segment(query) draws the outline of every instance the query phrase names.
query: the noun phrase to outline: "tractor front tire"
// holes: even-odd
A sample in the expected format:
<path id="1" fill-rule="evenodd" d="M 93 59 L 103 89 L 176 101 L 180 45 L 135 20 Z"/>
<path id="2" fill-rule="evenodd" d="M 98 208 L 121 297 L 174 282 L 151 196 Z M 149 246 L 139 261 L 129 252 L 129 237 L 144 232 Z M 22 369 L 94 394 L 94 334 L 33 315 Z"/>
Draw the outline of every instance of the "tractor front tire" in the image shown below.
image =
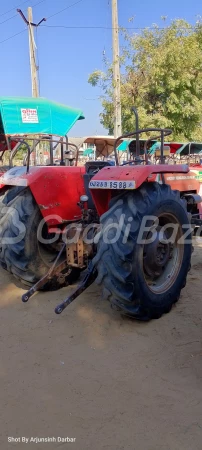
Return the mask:
<path id="1" fill-rule="evenodd" d="M 37 231 L 42 218 L 41 213 L 30 190 L 29 189 L 14 187 L 4 192 L 0 197 L 0 263 L 2 267 L 11 273 L 25 285 L 30 286 L 40 280 L 48 271 L 54 260 L 57 255 L 56 251 L 52 251 L 47 252 L 46 248 L 42 248 L 37 236 Z M 79 271 L 76 269 L 70 270 L 61 277 L 54 276 L 51 280 L 47 282 L 43 289 L 50 290 L 55 290 L 72 283 L 79 277 Z"/>
<path id="2" fill-rule="evenodd" d="M 111 301 L 111 305 L 125 315 L 141 320 L 148 320 L 160 317 L 171 310 L 173 304 L 178 301 L 182 288 L 185 287 L 187 274 L 190 268 L 192 248 L 189 219 L 184 201 L 180 197 L 180 192 L 171 190 L 169 185 L 154 183 L 144 183 L 140 188 L 132 192 L 126 192 L 112 200 L 110 208 L 101 218 L 101 230 L 97 236 L 97 253 L 93 261 L 98 273 L 97 283 L 103 286 L 103 294 Z M 152 223 L 151 216 L 158 218 L 158 226 L 152 242 Z M 146 216 L 149 226 L 141 228 Z M 177 231 L 172 238 L 172 231 L 174 227 Z"/>

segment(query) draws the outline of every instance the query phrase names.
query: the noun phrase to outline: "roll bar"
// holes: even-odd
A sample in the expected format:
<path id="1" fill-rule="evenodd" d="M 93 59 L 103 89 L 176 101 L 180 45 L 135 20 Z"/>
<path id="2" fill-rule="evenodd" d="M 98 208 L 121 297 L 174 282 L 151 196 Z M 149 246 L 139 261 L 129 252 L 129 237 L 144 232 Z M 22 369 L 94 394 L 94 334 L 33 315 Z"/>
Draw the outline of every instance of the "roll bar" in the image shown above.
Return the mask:
<path id="1" fill-rule="evenodd" d="M 33 141 L 33 144 L 31 148 L 27 141 L 23 138 L 20 136 L 11 136 L 13 137 L 9 137 L 10 141 L 18 141 L 19 144 L 23 144 L 26 146 L 27 150 L 27 156 L 25 157 L 23 162 L 26 163 L 27 167 L 27 173 L 29 172 L 30 162 L 30 156 L 36 147 L 40 142 L 46 142 L 46 141 L 50 143 L 50 161 L 52 166 L 53 164 L 53 152 L 59 143 L 60 145 L 61 143 L 61 161 L 63 164 L 64 160 L 64 146 L 66 147 L 66 151 L 69 146 L 75 147 L 76 151 L 76 166 L 78 162 L 79 153 L 79 149 L 78 146 L 69 142 L 64 142 L 62 137 L 60 140 L 52 139 L 48 137 L 41 137 L 43 138 L 38 137 L 33 138 L 29 137 L 25 139 L 32 141 Z M 12 150 L 11 153 L 9 161 L 12 166 L 12 161 L 15 156 L 16 155 L 19 148 L 19 145 L 18 147 Z M 53 143 L 55 143 L 55 146 L 53 146 Z"/>
<path id="2" fill-rule="evenodd" d="M 164 147 L 164 140 L 165 136 L 172 134 L 172 130 L 168 129 L 158 128 L 149 128 L 139 129 L 139 121 L 137 109 L 134 107 L 131 109 L 135 116 L 136 120 L 136 131 L 124 134 L 116 139 L 115 143 L 114 144 L 114 150 L 116 165 L 119 165 L 119 160 L 117 150 L 117 144 L 123 139 L 136 136 L 136 156 L 140 156 L 140 149 L 139 136 L 141 133 L 148 132 L 160 132 L 160 136 L 159 136 L 161 140 L 161 163 L 163 163 L 164 159 L 164 153 L 163 155 Z M 146 142 L 144 146 L 144 152 L 145 156 L 146 164 L 148 164 L 148 162 L 147 143 L 155 138 L 151 137 Z"/>

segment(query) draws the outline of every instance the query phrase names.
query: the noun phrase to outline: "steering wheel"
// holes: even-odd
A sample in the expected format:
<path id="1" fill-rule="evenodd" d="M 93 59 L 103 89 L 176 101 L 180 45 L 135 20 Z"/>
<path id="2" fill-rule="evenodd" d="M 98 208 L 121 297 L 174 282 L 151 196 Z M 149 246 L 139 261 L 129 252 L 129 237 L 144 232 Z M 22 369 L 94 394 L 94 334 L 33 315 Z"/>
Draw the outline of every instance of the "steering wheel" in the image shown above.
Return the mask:
<path id="1" fill-rule="evenodd" d="M 137 158 L 133 160 L 130 160 L 122 164 L 121 165 L 121 166 L 130 165 L 140 165 L 145 163 L 146 161 L 143 159 Z"/>

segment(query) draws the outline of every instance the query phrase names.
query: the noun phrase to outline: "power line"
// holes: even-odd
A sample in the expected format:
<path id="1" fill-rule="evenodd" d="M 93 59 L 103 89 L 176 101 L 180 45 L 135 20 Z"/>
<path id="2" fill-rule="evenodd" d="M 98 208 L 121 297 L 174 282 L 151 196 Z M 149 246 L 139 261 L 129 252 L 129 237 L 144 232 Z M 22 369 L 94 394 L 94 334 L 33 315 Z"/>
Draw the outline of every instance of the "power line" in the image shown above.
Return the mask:
<path id="1" fill-rule="evenodd" d="M 74 3 L 59 11 L 50 16 L 47 17 L 47 19 L 49 19 L 55 16 L 56 15 L 57 15 L 74 6 L 82 2 L 84 0 L 78 0 L 78 1 Z"/>
<path id="2" fill-rule="evenodd" d="M 52 15 L 47 17 L 47 19 L 49 19 L 62 12 L 66 10 L 83 1 L 84 0 L 79 0 L 76 2 L 71 5 L 70 5 L 62 10 L 61 10 L 56 13 Z M 2 22 L 0 22 L 0 25 L 6 23 L 8 21 L 9 21 L 14 18 L 17 17 L 17 14 L 14 15 L 7 19 Z M 40 1 L 32 6 L 33 7 L 34 7 L 40 4 L 46 0 L 40 0 Z M 25 1 L 27 2 L 23 2 L 23 4 L 28 2 L 29 0 Z M 9 11 L 11 11 L 16 8 L 14 8 Z M 7 12 L 9 12 L 8 10 Z M 6 14 L 5 12 L 4 14 Z M 0 16 L 1 18 L 1 14 Z"/>
<path id="3" fill-rule="evenodd" d="M 103 59 L 102 57 L 103 63 L 104 66 L 104 61 L 106 53 L 106 49 L 107 35 L 107 30 L 109 22 L 110 17 L 111 19 L 110 10 L 110 4 L 109 0 L 106 0 L 107 4 L 106 13 L 106 23 L 105 21 L 106 25 L 104 26 L 106 26 L 104 34 L 103 45 L 104 43 L 103 49 L 103 54 L 102 52 Z"/>
<path id="4" fill-rule="evenodd" d="M 5 23 L 18 16 L 17 15 L 16 13 L 15 15 L 14 15 L 7 19 L 2 22 L 0 22 L 0 25 Z M 33 7 L 34 7 L 40 4 L 46 0 L 40 0 L 39 2 L 33 5 Z M 28 1 L 30 0 L 26 0 Z"/>
<path id="5" fill-rule="evenodd" d="M 1 44 L 11 39 L 20 34 L 21 34 L 27 30 L 25 29 L 7 38 L 2 41 L 0 41 L 0 45 Z"/>
<path id="6" fill-rule="evenodd" d="M 77 29 L 105 29 L 112 30 L 112 27 L 105 27 L 101 26 L 97 27 L 78 27 L 74 26 L 70 27 L 62 26 L 53 26 L 43 25 L 40 27 L 58 28 Z M 18 33 L 14 34 L 2 41 L 0 41 L 0 44 L 5 42 L 26 31 L 26 28 Z M 132 30 L 147 30 L 154 30 L 157 28 L 151 27 L 146 27 L 142 28 L 125 28 L 123 29 Z M 165 30 L 166 28 L 166 27 L 164 28 L 158 28 L 158 30 Z M 188 29 L 186 28 L 181 28 L 177 30 L 186 30 Z M 189 30 L 193 29 L 196 27 L 192 27 L 187 30 Z"/>
<path id="7" fill-rule="evenodd" d="M 102 26 L 72 26 L 54 25 L 44 25 L 41 27 L 57 28 L 76 29 L 105 29 L 110 30 L 114 29 L 112 27 Z M 157 30 L 165 30 L 169 27 L 121 27 L 120 25 L 119 29 L 120 31 L 123 30 Z M 196 28 L 195 26 L 192 26 L 188 28 L 186 27 L 182 27 L 176 29 L 178 30 L 184 30 L 189 31 Z M 83 0 L 79 0 L 81 1 Z"/>
<path id="8" fill-rule="evenodd" d="M 103 29 L 112 30 L 112 27 L 100 26 L 72 26 L 52 25 L 43 25 L 40 27 L 57 28 L 76 29 Z M 138 31 L 147 30 L 164 30 L 167 28 L 165 27 L 160 28 L 152 27 L 135 27 L 129 28 L 123 27 L 119 27 L 120 31 L 121 29 L 128 30 L 140 30 Z M 5 42 L 26 31 L 26 29 L 25 29 L 7 38 L 2 41 L 0 41 L 0 44 Z M 187 29 L 186 27 L 178 28 L 178 30 L 185 30 L 189 31 L 195 29 L 195 27 L 193 26 Z M 38 3 L 39 4 L 40 3 L 46 0 L 42 0 L 42 1 Z M 79 0 L 81 1 L 83 0 Z M 36 6 L 37 4 L 36 5 L 33 6 Z"/>
<path id="9" fill-rule="evenodd" d="M 17 16 L 17 14 L 14 15 L 7 19 L 2 22 L 0 22 L 0 25 L 5 23 Z"/>
<path id="10" fill-rule="evenodd" d="M 16 9 L 16 8 L 21 6 L 25 4 L 26 2 L 27 4 L 29 0 L 27 0 L 22 3 L 18 5 L 15 5 L 17 6 L 1 14 L 0 13 L 0 17 L 7 14 L 8 13 Z"/>
<path id="11" fill-rule="evenodd" d="M 46 0 L 40 0 L 40 1 L 36 3 L 33 5 L 32 4 L 32 8 L 36 6 L 37 6 L 45 1 Z"/>

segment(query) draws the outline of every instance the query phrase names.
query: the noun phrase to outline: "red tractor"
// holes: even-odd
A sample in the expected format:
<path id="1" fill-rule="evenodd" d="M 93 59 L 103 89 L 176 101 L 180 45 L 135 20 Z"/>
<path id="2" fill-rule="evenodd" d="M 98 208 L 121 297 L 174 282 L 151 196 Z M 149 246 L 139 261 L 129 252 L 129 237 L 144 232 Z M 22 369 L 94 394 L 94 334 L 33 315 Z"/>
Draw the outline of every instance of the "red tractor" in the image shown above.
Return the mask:
<path id="1" fill-rule="evenodd" d="M 68 152 L 68 143 L 66 143 L 66 135 L 76 121 L 84 118 L 82 112 L 44 99 L 0 97 L 0 132 L 2 137 L 0 150 L 4 153 L 9 151 L 10 170 L 0 169 L 1 178 L 0 183 L 0 262 L 2 266 L 13 274 L 24 283 L 30 285 L 39 280 L 46 272 L 60 247 L 60 243 L 53 241 L 53 234 L 51 230 L 56 224 L 61 228 L 75 217 L 81 215 L 77 202 L 84 191 L 84 186 L 82 175 L 84 168 L 78 167 L 72 167 L 74 173 L 65 164 L 69 157 Z M 48 164 L 41 167 L 37 165 L 30 167 L 31 157 L 38 143 L 47 144 L 50 152 Z M 53 280 L 46 286 L 50 288 L 57 288 L 78 277 L 79 270 L 69 270 L 64 282 L 61 282 L 62 278 Z M 27 151 L 22 167 L 13 167 L 13 159 L 22 144 Z M 54 147 L 60 143 L 61 151 L 60 166 L 54 166 Z M 42 235 L 41 242 L 37 239 L 37 228 L 44 217 L 44 223 L 41 231 Z M 75 173 L 78 180 L 75 184 Z"/>
<path id="2" fill-rule="evenodd" d="M 171 130 L 153 128 L 140 130 L 136 122 L 136 131 L 125 135 L 117 139 L 114 146 L 115 166 L 108 161 L 89 161 L 85 167 L 29 167 L 29 156 L 27 163 L 27 170 L 21 173 L 11 169 L 3 178 L 4 186 L 2 192 L 1 247 L 0 258 L 4 267 L 24 282 L 34 284 L 22 298 L 25 303 L 38 290 L 44 288 L 54 289 L 72 282 L 78 278 L 81 271 L 86 271 L 86 276 L 75 292 L 56 308 L 55 313 L 60 314 L 97 276 L 97 281 L 104 289 L 104 295 L 110 299 L 112 306 L 129 316 L 143 320 L 159 317 L 170 310 L 173 304 L 179 299 L 180 293 L 185 284 L 191 261 L 192 248 L 190 223 L 201 225 L 201 212 L 200 184 L 195 173 L 192 173 L 187 165 L 169 165 L 165 163 L 164 146 L 164 137 L 171 134 Z M 144 155 L 140 155 L 139 136 L 143 132 L 159 132 L 161 139 L 160 164 L 151 164 L 145 146 Z M 119 141 L 136 135 L 136 149 L 133 159 L 120 166 L 117 149 Z"/>
<path id="3" fill-rule="evenodd" d="M 24 284 L 31 285 L 41 279 L 50 267 L 62 245 L 62 234 L 67 225 L 77 222 L 82 221 L 82 212 L 79 205 L 80 198 L 88 188 L 85 175 L 86 171 L 94 169 L 77 166 L 78 160 L 78 147 L 66 139 L 67 132 L 72 128 L 76 121 L 84 118 L 82 112 L 41 98 L 0 98 L 0 132 L 2 132 L 2 152 L 9 150 L 10 170 L 2 170 L 0 181 L 0 265 L 10 272 Z M 67 267 L 60 276 L 55 276 L 46 283 L 45 289 L 57 289 L 76 280 L 80 274 L 80 267 Z M 48 144 L 50 154 L 48 165 L 40 166 L 30 166 L 30 159 L 39 143 Z M 22 167 L 13 167 L 13 160 L 21 144 L 27 151 Z M 60 165 L 54 165 L 54 148 L 58 143 L 61 147 Z M 103 138 L 103 145 L 106 153 L 107 143 Z M 105 163 L 100 162 L 98 166 L 103 167 Z M 98 142 L 101 151 L 101 137 Z M 93 212 L 98 222 L 98 215 Z"/>
<path id="4" fill-rule="evenodd" d="M 64 277 L 64 270 L 87 270 L 85 278 L 72 295 L 55 308 L 55 312 L 59 314 L 97 277 L 98 284 L 102 285 L 105 297 L 109 298 L 112 305 L 126 315 L 142 320 L 157 318 L 170 310 L 172 306 L 179 298 L 181 290 L 185 286 L 187 274 L 190 268 L 192 249 L 190 222 L 197 226 L 201 225 L 201 209 L 200 184 L 195 173 L 190 172 L 187 165 L 165 165 L 164 144 L 164 137 L 171 133 L 171 130 L 155 129 L 139 130 L 137 125 L 135 133 L 130 133 L 117 139 L 114 147 L 116 166 L 111 166 L 109 162 L 94 161 L 87 164 L 82 176 L 85 194 L 81 196 L 78 205 L 82 215 L 71 223 L 61 232 L 63 245 L 51 268 L 44 277 L 23 296 L 24 303 L 38 290 L 54 277 Z M 144 156 L 140 156 L 138 136 L 141 132 L 160 132 L 161 139 L 160 164 L 150 164 L 145 144 Z M 120 140 L 136 135 L 136 150 L 134 159 L 120 166 L 116 149 Z M 79 184 L 79 176 L 74 173 L 74 177 Z"/>

